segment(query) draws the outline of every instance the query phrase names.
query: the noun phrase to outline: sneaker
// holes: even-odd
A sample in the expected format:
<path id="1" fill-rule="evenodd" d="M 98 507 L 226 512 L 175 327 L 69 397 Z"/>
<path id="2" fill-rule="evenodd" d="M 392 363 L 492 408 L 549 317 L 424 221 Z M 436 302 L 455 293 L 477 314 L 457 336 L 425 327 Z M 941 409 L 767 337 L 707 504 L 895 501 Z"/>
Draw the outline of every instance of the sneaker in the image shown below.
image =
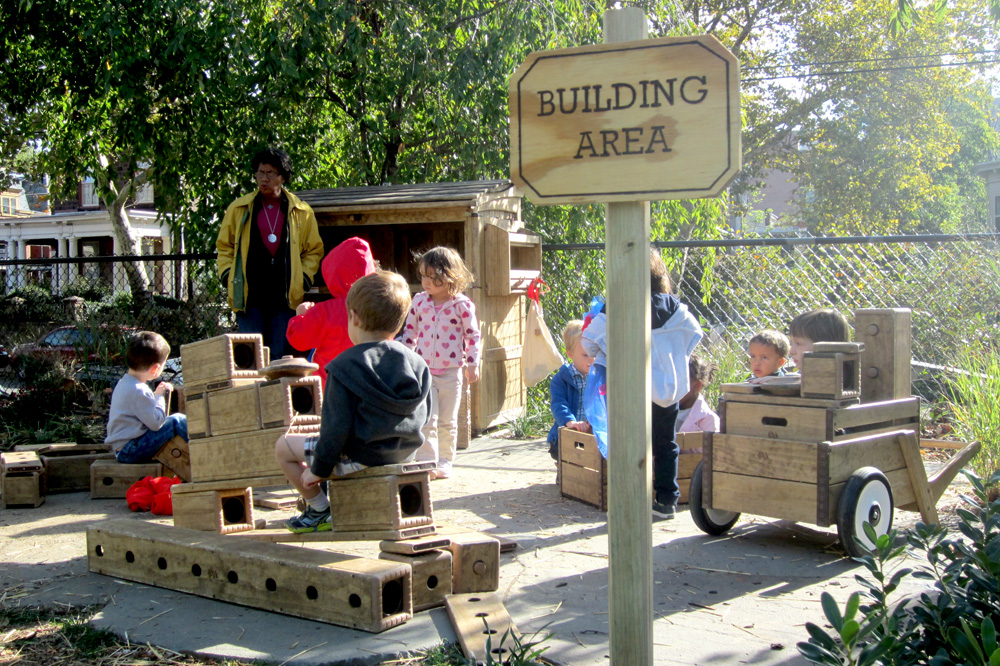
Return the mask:
<path id="1" fill-rule="evenodd" d="M 654 500 L 652 507 L 652 512 L 654 515 L 667 520 L 674 519 L 676 511 L 676 506 L 672 504 L 663 503 Z"/>
<path id="2" fill-rule="evenodd" d="M 289 519 L 286 523 L 287 529 L 294 533 L 301 533 L 325 531 L 332 531 L 332 522 L 331 513 L 329 508 L 323 511 L 318 511 L 308 506 L 301 515 Z"/>

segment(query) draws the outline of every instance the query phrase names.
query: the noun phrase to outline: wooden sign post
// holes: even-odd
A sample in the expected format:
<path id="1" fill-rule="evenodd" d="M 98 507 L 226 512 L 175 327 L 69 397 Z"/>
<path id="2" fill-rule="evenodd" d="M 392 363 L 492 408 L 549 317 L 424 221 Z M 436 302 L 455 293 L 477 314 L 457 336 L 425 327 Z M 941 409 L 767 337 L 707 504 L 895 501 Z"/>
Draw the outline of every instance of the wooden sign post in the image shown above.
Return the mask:
<path id="1" fill-rule="evenodd" d="M 651 516 L 652 494 L 650 344 L 650 200 L 694 198 L 717 195 L 740 170 L 738 62 L 714 37 L 702 36 L 646 40 L 646 18 L 641 9 L 633 7 L 604 13 L 605 44 L 530 54 L 510 81 L 511 177 L 535 204 L 606 203 L 606 250 L 608 273 L 608 359 L 609 459 L 608 488 L 610 663 L 622 666 L 653 664 Z"/>

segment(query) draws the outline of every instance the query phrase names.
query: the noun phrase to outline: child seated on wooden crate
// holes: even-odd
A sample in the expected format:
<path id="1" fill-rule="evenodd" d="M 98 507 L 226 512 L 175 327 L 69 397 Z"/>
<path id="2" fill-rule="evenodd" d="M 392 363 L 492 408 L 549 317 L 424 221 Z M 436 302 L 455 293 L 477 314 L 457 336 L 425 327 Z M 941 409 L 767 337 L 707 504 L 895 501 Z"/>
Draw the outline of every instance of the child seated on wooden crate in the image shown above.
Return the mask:
<path id="1" fill-rule="evenodd" d="M 751 374 L 745 381 L 752 382 L 756 379 L 767 377 L 781 376 L 785 374 L 783 368 L 789 353 L 790 347 L 789 338 L 779 331 L 767 329 L 758 333 L 751 338 L 748 346 Z"/>
<path id="2" fill-rule="evenodd" d="M 319 435 L 286 434 L 277 440 L 275 450 L 277 460 L 289 482 L 295 487 L 308 505 L 302 514 L 287 521 L 287 528 L 295 533 L 332 530 L 329 499 L 320 487 L 320 480 L 352 473 L 371 466 L 403 463 L 410 460 L 423 443 L 421 429 L 427 421 L 431 406 L 431 374 L 423 358 L 392 338 L 402 326 L 411 305 L 409 286 L 403 277 L 390 271 L 376 271 L 357 280 L 347 294 L 348 333 L 354 345 L 341 353 L 328 364 Z"/>
<path id="3" fill-rule="evenodd" d="M 559 458 L 559 428 L 563 427 L 582 432 L 591 432 L 590 424 L 586 420 L 583 407 L 583 397 L 589 371 L 594 359 L 584 350 L 582 341 L 583 325 L 582 320 L 570 320 L 561 332 L 566 353 L 570 360 L 559 369 L 550 381 L 550 406 L 554 421 L 547 438 L 551 457 L 558 462 Z"/>
<path id="4" fill-rule="evenodd" d="M 171 347 L 162 336 L 152 331 L 143 331 L 136 334 L 129 340 L 126 350 L 127 373 L 121 378 L 113 390 L 105 443 L 110 446 L 119 463 L 134 464 L 151 462 L 162 446 L 178 435 L 188 440 L 186 415 L 182 414 L 167 414 L 167 395 L 173 388 L 169 382 L 160 382 L 154 391 L 147 383 L 160 376 Z"/>
<path id="5" fill-rule="evenodd" d="M 701 358 L 697 353 L 692 353 L 689 362 L 689 371 L 690 391 L 678 402 L 677 433 L 694 432 L 718 432 L 720 428 L 720 417 L 709 405 L 702 394 L 705 385 L 711 382 L 717 369 L 715 365 L 705 359 Z"/>
<path id="6" fill-rule="evenodd" d="M 849 342 L 851 337 L 850 326 L 847 320 L 839 311 L 832 309 L 816 309 L 796 316 L 789 325 L 789 332 L 791 341 L 790 352 L 797 371 L 801 372 L 803 355 L 811 350 L 815 342 Z"/>

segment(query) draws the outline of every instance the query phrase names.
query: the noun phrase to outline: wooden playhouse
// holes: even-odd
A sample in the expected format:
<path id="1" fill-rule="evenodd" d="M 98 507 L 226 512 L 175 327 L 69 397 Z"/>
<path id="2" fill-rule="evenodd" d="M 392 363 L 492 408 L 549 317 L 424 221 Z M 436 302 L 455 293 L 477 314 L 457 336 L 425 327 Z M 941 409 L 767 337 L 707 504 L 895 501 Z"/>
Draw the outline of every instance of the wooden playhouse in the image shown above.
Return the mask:
<path id="1" fill-rule="evenodd" d="M 473 433 L 504 423 L 521 414 L 526 404 L 526 389 L 520 368 L 525 311 L 522 296 L 531 280 L 541 274 L 541 238 L 525 229 L 521 216 L 521 195 L 508 180 L 306 190 L 296 194 L 314 209 L 326 252 L 353 235 L 367 240 L 378 263 L 405 276 L 414 294 L 421 290 L 420 277 L 413 255 L 437 245 L 446 245 L 458 250 L 476 278 L 466 292 L 475 305 L 482 329 L 483 351 L 480 381 L 472 385 L 463 404 L 460 421 L 470 423 Z M 328 291 L 318 275 L 318 285 L 308 297 L 321 299 Z M 467 444 L 469 434 L 460 426 L 459 445 Z"/>

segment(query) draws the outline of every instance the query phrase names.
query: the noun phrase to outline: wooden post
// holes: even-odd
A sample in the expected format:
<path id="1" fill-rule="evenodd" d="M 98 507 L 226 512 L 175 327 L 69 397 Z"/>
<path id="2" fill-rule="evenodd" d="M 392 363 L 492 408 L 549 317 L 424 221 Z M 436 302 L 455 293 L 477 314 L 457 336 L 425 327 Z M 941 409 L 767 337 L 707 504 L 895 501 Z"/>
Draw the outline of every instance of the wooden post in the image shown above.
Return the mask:
<path id="1" fill-rule="evenodd" d="M 649 276 L 650 214 L 649 202 L 606 203 L 606 251 L 608 271 L 608 395 L 609 423 L 609 602 L 611 663 L 615 666 L 653 665 L 651 517 L 652 496 L 650 344 L 650 280 Z M 619 10 L 609 10 L 604 15 L 605 44 L 646 39 L 646 18 L 641 8 L 629 7 Z"/>

